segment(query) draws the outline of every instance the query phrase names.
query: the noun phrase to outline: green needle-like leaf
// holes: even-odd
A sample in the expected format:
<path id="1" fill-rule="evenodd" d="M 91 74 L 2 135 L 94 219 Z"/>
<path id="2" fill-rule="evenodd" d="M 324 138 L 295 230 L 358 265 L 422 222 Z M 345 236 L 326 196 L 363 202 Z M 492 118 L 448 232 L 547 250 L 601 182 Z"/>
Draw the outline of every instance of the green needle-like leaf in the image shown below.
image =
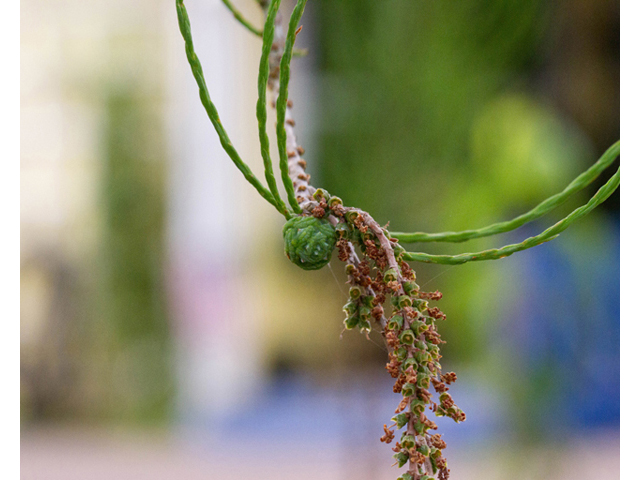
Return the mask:
<path id="1" fill-rule="evenodd" d="M 258 36 L 262 36 L 263 32 L 252 25 L 240 12 L 231 2 L 230 0 L 221 0 L 224 4 L 231 12 L 236 19 L 245 27 L 250 31 Z"/>
<path id="2" fill-rule="evenodd" d="M 224 128 L 221 123 L 217 110 L 211 100 L 205 80 L 204 75 L 200 61 L 195 52 L 193 42 L 190 23 L 187 11 L 182 0 L 176 0 L 176 6 L 180 29 L 185 42 L 186 55 L 194 77 L 198 85 L 200 98 L 203 105 L 219 137 L 220 143 L 231 159 L 244 176 L 246 180 L 254 186 L 260 195 L 277 208 L 278 208 L 272 195 L 255 176 L 251 170 L 242 160 L 235 148 L 232 144 Z"/>
<path id="3" fill-rule="evenodd" d="M 431 255 L 424 253 L 408 252 L 404 254 L 404 259 L 410 261 L 421 261 L 419 262 L 453 265 L 463 264 L 471 261 L 492 260 L 501 259 L 519 251 L 534 247 L 555 238 L 575 221 L 587 214 L 597 206 L 608 198 L 618 187 L 620 182 L 620 167 L 617 171 L 605 185 L 601 187 L 588 203 L 578 208 L 566 217 L 537 236 L 531 237 L 518 244 L 508 245 L 501 248 L 488 250 L 474 253 L 466 253 L 452 256 L 446 255 Z"/>
<path id="4" fill-rule="evenodd" d="M 270 144 L 267 132 L 267 85 L 270 72 L 269 59 L 274 37 L 275 27 L 275 21 L 281 1 L 282 0 L 274 0 L 270 3 L 264 29 L 262 53 L 260 62 L 258 80 L 258 99 L 256 108 L 259 130 L 259 137 L 262 157 L 265 169 L 265 176 L 270 190 L 276 202 L 279 211 L 284 214 L 286 218 L 290 218 L 290 213 L 280 196 L 273 170 L 272 162 L 269 150 Z"/>
<path id="5" fill-rule="evenodd" d="M 292 56 L 293 46 L 295 42 L 297 26 L 304 11 L 307 0 L 298 0 L 290 18 L 287 36 L 284 50 L 280 65 L 280 85 L 279 94 L 277 102 L 277 135 L 279 151 L 281 176 L 287 193 L 289 204 L 296 213 L 301 213 L 301 210 L 296 199 L 293 183 L 288 171 L 288 158 L 286 146 L 286 140 L 285 119 L 288 96 L 288 87 L 290 76 L 290 64 Z"/>
<path id="6" fill-rule="evenodd" d="M 620 142 L 618 141 L 609 148 L 595 164 L 576 178 L 561 192 L 548 198 L 528 212 L 508 221 L 496 223 L 489 226 L 474 230 L 467 230 L 456 232 L 425 233 L 417 232 L 413 233 L 393 232 L 389 233 L 403 243 L 434 242 L 449 242 L 456 243 L 494 235 L 511 231 L 544 215 L 564 203 L 570 196 L 586 187 L 594 180 L 620 155 Z"/>

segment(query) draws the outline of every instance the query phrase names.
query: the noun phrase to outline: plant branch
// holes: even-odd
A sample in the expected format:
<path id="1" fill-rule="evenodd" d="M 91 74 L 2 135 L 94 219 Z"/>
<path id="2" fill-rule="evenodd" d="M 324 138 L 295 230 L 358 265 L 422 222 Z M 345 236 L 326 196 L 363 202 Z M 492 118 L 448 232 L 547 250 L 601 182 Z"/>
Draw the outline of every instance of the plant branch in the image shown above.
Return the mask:
<path id="1" fill-rule="evenodd" d="M 424 253 L 408 252 L 404 253 L 404 260 L 452 265 L 463 264 L 471 261 L 492 260 L 504 258 L 516 252 L 534 247 L 555 238 L 575 221 L 587 214 L 604 201 L 618 188 L 620 181 L 620 167 L 605 185 L 601 187 L 588 203 L 576 209 L 566 217 L 537 236 L 531 237 L 518 244 L 508 245 L 501 248 L 472 253 L 466 253 L 452 256 L 446 255 L 431 255 Z"/>
<path id="2" fill-rule="evenodd" d="M 231 2 L 230 0 L 221 0 L 224 4 L 230 11 L 237 20 L 246 28 L 251 32 L 258 36 L 262 36 L 263 32 L 252 25 L 241 13 Z"/>
<path id="3" fill-rule="evenodd" d="M 388 263 L 388 267 L 396 271 L 397 277 L 401 283 L 403 280 L 402 272 L 396 260 L 394 250 L 390 240 L 385 234 L 384 230 L 373 218 L 370 214 L 360 209 L 346 206 L 345 211 L 354 211 L 360 214 L 365 225 L 371 229 L 380 243 L 380 246 L 384 253 Z"/>
<path id="4" fill-rule="evenodd" d="M 303 211 L 310 212 L 317 204 L 312 195 L 316 189 L 309 184 L 310 177 L 306 172 L 306 162 L 302 157 L 304 150 L 298 143 L 295 131 L 295 123 L 292 113 L 293 102 L 288 98 L 286 102 L 284 126 L 286 135 L 286 150 L 288 166 L 288 175 L 293 183 L 296 200 Z M 268 87 L 272 91 L 274 98 L 272 105 L 275 110 L 280 84 L 280 65 L 286 41 L 285 31 L 282 27 L 282 16 L 279 12 L 276 19 L 275 35 L 269 61 L 270 65 L 270 71 Z M 265 5 L 265 15 L 268 13 Z M 291 54 L 295 55 L 296 48 Z"/>
<path id="5" fill-rule="evenodd" d="M 218 135 L 221 145 L 236 166 L 244 176 L 247 181 L 255 188 L 262 197 L 266 199 L 269 203 L 278 208 L 272 195 L 255 176 L 251 170 L 242 160 L 235 148 L 232 144 L 221 122 L 216 108 L 211 100 L 205 80 L 204 75 L 200 61 L 195 52 L 191 32 L 191 28 L 187 11 L 185 6 L 183 0 L 176 0 L 176 6 L 180 29 L 185 42 L 186 55 L 194 77 L 199 87 L 199 95 L 202 103 Z"/>
<path id="6" fill-rule="evenodd" d="M 280 165 L 282 180 L 286 189 L 290 205 L 296 213 L 301 213 L 302 209 L 299 205 L 292 179 L 289 174 L 289 161 L 287 141 L 289 137 L 285 125 L 287 122 L 292 127 L 294 123 L 292 119 L 287 119 L 288 101 L 288 87 L 290 76 L 290 64 L 292 56 L 292 52 L 296 37 L 299 30 L 297 26 L 303 13 L 307 0 L 298 0 L 291 15 L 284 49 L 280 63 L 280 78 L 279 92 L 276 106 L 277 114 L 277 124 L 276 128 L 278 141 L 278 147 L 280 158 Z"/>
<path id="7" fill-rule="evenodd" d="M 360 264 L 360 260 L 355 250 L 354 246 L 351 242 L 347 242 L 349 254 L 347 262 L 353 265 L 357 266 Z M 383 313 L 377 321 L 383 331 L 387 324 L 387 318 Z M 348 279 L 348 283 L 353 286 L 357 286 L 358 285 L 353 275 L 347 275 Z M 364 287 L 366 294 L 373 297 L 375 293 L 371 287 L 367 286 L 368 287 Z M 385 345 L 388 351 L 392 349 L 390 347 L 385 339 Z"/>
<path id="8" fill-rule="evenodd" d="M 268 185 L 277 205 L 278 209 L 286 218 L 290 218 L 290 213 L 280 196 L 275 178 L 269 149 L 270 143 L 266 128 L 267 118 L 266 95 L 267 85 L 270 73 L 269 58 L 272 49 L 275 27 L 275 22 L 281 0 L 273 0 L 270 4 L 267 12 L 264 29 L 262 52 L 259 66 L 258 85 L 258 99 L 256 109 L 256 113 L 258 121 L 260 146 L 265 170 L 265 175 Z"/>
<path id="9" fill-rule="evenodd" d="M 618 141 L 609 148 L 595 164 L 576 178 L 561 192 L 546 199 L 530 211 L 511 220 L 497 223 L 475 230 L 467 230 L 456 232 L 425 233 L 417 232 L 413 233 L 391 232 L 393 237 L 404 243 L 433 242 L 448 242 L 457 243 L 507 232 L 514 230 L 525 224 L 537 219 L 564 203 L 573 194 L 583 189 L 599 176 L 620 154 L 620 142 Z"/>

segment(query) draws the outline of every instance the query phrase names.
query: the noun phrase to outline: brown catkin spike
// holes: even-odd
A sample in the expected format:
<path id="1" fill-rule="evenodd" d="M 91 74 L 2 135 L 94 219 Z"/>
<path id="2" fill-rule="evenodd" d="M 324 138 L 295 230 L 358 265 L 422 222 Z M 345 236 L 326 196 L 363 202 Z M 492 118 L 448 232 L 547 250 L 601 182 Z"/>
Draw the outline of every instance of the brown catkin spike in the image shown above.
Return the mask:
<path id="1" fill-rule="evenodd" d="M 384 340 L 389 352 L 389 359 L 385 368 L 395 380 L 393 388 L 394 393 L 402 394 L 402 398 L 395 412 L 398 429 L 393 433 L 401 439 L 392 450 L 407 460 L 409 473 L 417 480 L 424 474 L 437 475 L 440 480 L 448 480 L 449 472 L 446 461 L 440 452 L 447 446 L 441 436 L 433 433 L 438 427 L 425 413 L 430 410 L 440 415 L 449 416 L 457 422 L 462 421 L 467 417 L 456 405 L 447 387 L 456 380 L 455 372 L 440 373 L 438 344 L 444 343 L 431 320 L 427 321 L 427 317 L 444 320 L 447 316 L 436 307 L 427 306 L 426 300 L 438 300 L 443 296 L 439 291 L 428 293 L 421 292 L 415 281 L 415 272 L 400 256 L 396 258 L 392 242 L 388 237 L 388 233 L 364 211 L 343 207 L 340 202 L 340 209 L 330 208 L 331 212 L 338 217 L 338 222 L 345 223 L 351 232 L 361 232 L 359 247 L 364 257 L 361 262 L 355 253 L 355 244 L 346 238 L 341 238 L 337 243 L 339 260 L 347 262 L 348 283 L 363 290 L 370 300 L 368 318 L 382 326 Z M 436 471 L 432 471 L 431 461 L 419 450 L 418 438 L 423 445 L 438 449 Z M 385 424 L 382 442 L 391 443 L 389 431 Z M 385 303 L 391 297 L 389 314 L 385 313 Z M 434 395 L 428 389 L 433 387 Z"/>

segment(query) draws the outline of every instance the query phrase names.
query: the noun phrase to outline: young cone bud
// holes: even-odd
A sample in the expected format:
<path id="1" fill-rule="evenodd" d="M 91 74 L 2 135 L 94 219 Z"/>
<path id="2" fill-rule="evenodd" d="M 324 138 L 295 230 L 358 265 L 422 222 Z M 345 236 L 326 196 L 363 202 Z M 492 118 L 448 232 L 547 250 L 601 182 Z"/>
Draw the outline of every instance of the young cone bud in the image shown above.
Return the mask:
<path id="1" fill-rule="evenodd" d="M 404 466 L 407 462 L 409 458 L 404 452 L 398 452 L 400 453 L 396 453 L 393 457 L 398 461 L 398 467 L 400 468 Z M 405 477 L 403 476 L 404 477 L 399 477 L 401 478 Z"/>
<path id="2" fill-rule="evenodd" d="M 404 434 L 402 438 L 400 443 L 403 448 L 410 449 L 412 448 L 416 445 L 414 436 L 410 434 Z"/>
<path id="3" fill-rule="evenodd" d="M 399 429 L 406 425 L 408 421 L 408 417 L 406 413 L 402 413 L 392 417 L 392 421 L 394 421 Z"/>

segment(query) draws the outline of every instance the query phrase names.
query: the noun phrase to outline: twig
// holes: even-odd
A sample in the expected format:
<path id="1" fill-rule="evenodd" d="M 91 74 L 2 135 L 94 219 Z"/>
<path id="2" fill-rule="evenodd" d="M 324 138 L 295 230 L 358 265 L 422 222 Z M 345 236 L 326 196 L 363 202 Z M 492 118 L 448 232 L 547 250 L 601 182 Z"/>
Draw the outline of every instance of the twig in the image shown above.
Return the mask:
<path id="1" fill-rule="evenodd" d="M 397 277 L 400 282 L 402 282 L 403 278 L 402 272 L 397 263 L 395 256 L 393 247 L 389 239 L 385 234 L 384 230 L 373 218 L 370 214 L 360 209 L 352 207 L 345 207 L 345 211 L 353 211 L 359 213 L 362 217 L 364 222 L 374 233 L 379 241 L 387 259 L 388 266 L 396 271 Z"/>
<path id="2" fill-rule="evenodd" d="M 259 194 L 275 207 L 278 208 L 272 194 L 262 184 L 255 176 L 249 167 L 245 164 L 232 144 L 225 129 L 222 125 L 216 108 L 211 100 L 205 80 L 201 63 L 195 52 L 192 39 L 190 22 L 187 11 L 182 0 L 176 0 L 176 6 L 180 29 L 185 42 L 186 55 L 194 77 L 199 87 L 199 95 L 202 103 L 218 135 L 221 145 L 236 166 L 241 172 L 249 183 L 257 190 Z"/>
<path id="3" fill-rule="evenodd" d="M 258 36 L 263 36 L 263 31 L 258 29 L 251 24 L 241 13 L 231 2 L 230 0 L 221 0 L 224 4 L 238 21 L 251 32 Z"/>
<path id="4" fill-rule="evenodd" d="M 453 265 L 461 264 L 473 261 L 502 259 L 516 252 L 537 246 L 555 238 L 575 221 L 587 214 L 611 195 L 618 188 L 620 181 L 620 167 L 608 182 L 598 190 L 588 203 L 576 209 L 566 217 L 536 236 L 528 238 L 519 244 L 508 245 L 501 248 L 472 253 L 466 253 L 452 256 L 446 255 L 430 255 L 425 253 L 405 252 L 403 257 L 409 261 L 418 261 L 428 263 L 433 263 Z"/>
<path id="5" fill-rule="evenodd" d="M 301 208 L 298 203 L 296 191 L 301 187 L 295 189 L 289 173 L 289 169 L 288 144 L 291 136 L 287 131 L 286 125 L 292 128 L 295 123 L 291 118 L 287 119 L 286 114 L 289 109 L 288 100 L 288 87 L 290 76 L 290 64 L 292 56 L 292 52 L 295 39 L 300 30 L 298 24 L 303 13 L 307 0 L 298 0 L 291 15 L 287 34 L 285 44 L 280 63 L 280 81 L 279 92 L 277 100 L 277 134 L 280 159 L 280 165 L 283 182 L 287 191 L 290 205 L 296 213 L 301 213 Z"/>
<path id="6" fill-rule="evenodd" d="M 349 255 L 347 262 L 355 266 L 359 265 L 360 260 L 356 252 L 352 242 L 348 242 Z M 384 330 L 387 323 L 387 320 L 384 314 L 382 314 L 379 320 L 380 327 Z M 348 279 L 348 283 L 353 286 L 357 286 L 357 283 L 352 275 L 347 275 Z M 375 296 L 375 293 L 371 287 L 367 286 L 368 287 L 364 287 L 366 294 L 370 296 Z M 384 341 L 385 345 L 388 351 L 391 351 L 392 349 L 387 342 L 385 338 Z"/>
<path id="7" fill-rule="evenodd" d="M 266 126 L 267 118 L 266 93 L 268 80 L 270 75 L 269 57 L 272 50 L 272 46 L 274 37 L 275 22 L 281 0 L 273 0 L 270 4 L 267 11 L 264 29 L 262 52 L 259 66 L 258 85 L 258 99 L 256 109 L 256 114 L 258 122 L 261 153 L 265 169 L 265 176 L 270 190 L 280 211 L 284 214 L 286 218 L 290 218 L 290 213 L 279 194 L 277 185 L 273 170 L 272 161 L 270 155 L 270 144 Z"/>
<path id="8" fill-rule="evenodd" d="M 475 230 L 466 230 L 458 232 L 423 233 L 419 232 L 413 233 L 391 232 L 392 236 L 405 243 L 430 242 L 451 242 L 456 243 L 494 235 L 511 231 L 544 215 L 565 202 L 570 196 L 586 187 L 602 173 L 620 154 L 620 142 L 618 141 L 609 148 L 595 164 L 576 178 L 561 192 L 548 198 L 528 212 L 509 221 L 501 222 Z"/>
<path id="9" fill-rule="evenodd" d="M 293 104 L 288 98 L 285 105 L 284 127 L 288 177 L 292 180 L 296 201 L 302 211 L 311 211 L 317 203 L 312 196 L 316 189 L 309 182 L 310 177 L 306 172 L 306 162 L 302 157 L 304 150 L 298 143 L 295 131 L 295 122 L 291 111 Z M 282 27 L 282 17 L 280 13 L 276 18 L 275 35 L 269 61 L 270 67 L 270 72 L 268 86 L 276 99 L 280 88 L 280 65 L 284 50 L 286 40 L 285 33 Z M 275 109 L 276 103 L 274 98 L 273 105 Z"/>

